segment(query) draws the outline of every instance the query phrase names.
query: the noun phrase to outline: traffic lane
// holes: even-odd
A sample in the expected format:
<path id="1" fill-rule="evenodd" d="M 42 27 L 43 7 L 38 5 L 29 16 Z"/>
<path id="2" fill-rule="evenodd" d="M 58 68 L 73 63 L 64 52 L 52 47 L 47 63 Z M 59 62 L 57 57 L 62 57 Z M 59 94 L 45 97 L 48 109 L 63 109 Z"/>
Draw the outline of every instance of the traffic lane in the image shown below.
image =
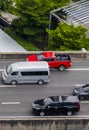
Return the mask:
<path id="1" fill-rule="evenodd" d="M 13 59 L 9 60 L 7 59 L 3 59 L 5 60 L 0 60 L 0 69 L 5 69 L 6 67 L 7 66 L 13 63 L 21 61 L 26 61 L 23 59 Z"/>
<path id="2" fill-rule="evenodd" d="M 37 88 L 37 86 L 33 87 L 35 86 L 31 86 L 30 88 L 27 86 L 22 86 L 18 87 L 18 86 L 15 88 L 0 88 L 0 116 L 31 116 L 33 115 L 32 110 L 32 102 L 37 99 L 39 98 L 43 98 L 50 95 L 57 95 L 55 94 L 60 95 L 56 93 L 59 91 L 57 90 L 54 92 L 55 89 L 53 89 L 49 88 L 49 90 L 46 88 L 41 86 Z"/>
<path id="3" fill-rule="evenodd" d="M 71 68 L 89 68 L 89 61 L 72 61 L 72 65 Z"/>
<path id="4" fill-rule="evenodd" d="M 7 104 L 0 104 L 0 116 L 15 116 L 13 117 L 18 116 L 32 116 L 33 115 L 32 110 L 32 104 L 29 102 L 20 102 L 20 104 L 9 104 L 11 103 Z M 3 102 L 2 101 L 2 103 L 3 103 Z"/>
<path id="5" fill-rule="evenodd" d="M 64 87 L 66 86 L 59 88 L 60 87 L 54 88 L 38 86 L 38 85 L 28 87 L 30 86 L 27 85 L 20 85 L 22 86 L 18 86 L 9 88 L 5 87 L 7 88 L 0 88 L 0 116 L 33 116 L 32 109 L 32 103 L 34 100 L 46 97 L 53 95 L 68 95 L 71 91 L 70 92 L 70 87 Z M 89 106 L 89 102 L 87 103 L 81 103 L 81 111 L 75 115 L 86 115 L 88 114 L 89 116 L 89 112 L 88 108 Z M 65 93 L 64 90 L 66 90 L 66 94 L 63 93 Z"/>
<path id="6" fill-rule="evenodd" d="M 54 86 L 55 87 L 64 85 L 65 86 L 73 86 L 77 84 L 85 84 L 89 83 L 89 70 L 72 70 L 74 71 L 70 70 L 66 70 L 63 72 L 55 71 L 51 71 L 51 82 L 49 84 L 50 86 Z"/>
<path id="7" fill-rule="evenodd" d="M 54 92 L 54 94 L 53 91 L 56 89 L 49 89 L 49 93 L 48 94 L 48 90 L 47 88 L 47 93 L 45 90 L 42 94 L 39 90 L 40 90 L 40 88 L 36 90 L 38 91 L 33 90 L 36 88 L 33 89 L 33 86 L 32 89 L 31 88 L 29 92 L 28 92 L 24 90 L 22 90 L 23 88 L 21 89 L 19 86 L 18 91 L 14 90 L 17 88 L 13 88 L 11 89 L 10 87 L 9 91 L 7 88 L 4 88 L 5 90 L 4 89 L 4 94 L 3 92 L 3 88 L 0 89 L 0 116 L 33 116 L 32 109 L 32 104 L 34 100 L 50 96 L 51 95 L 60 95 L 62 94 L 57 94 L 57 92 Z M 86 101 L 84 104 L 84 102 L 82 103 L 81 101 L 80 108 L 81 108 L 80 112 L 75 115 L 89 115 L 89 100 L 86 104 Z M 58 88 L 57 91 L 59 90 Z M 52 91 L 52 93 L 50 92 L 51 91 Z M 61 93 L 60 90 L 59 92 Z M 6 91 L 6 94 L 5 92 Z"/>
<path id="8" fill-rule="evenodd" d="M 7 66 L 15 62 L 24 61 L 26 60 L 22 59 L 13 59 L 15 60 L 11 59 L 11 60 L 6 59 L 4 60 L 0 60 L 0 69 L 5 69 L 6 67 Z M 72 61 L 72 65 L 71 68 L 89 68 L 89 61 Z"/>
<path id="9" fill-rule="evenodd" d="M 62 72 L 61 72 L 57 70 L 51 70 L 50 75 L 50 81 L 47 85 L 46 83 L 45 86 L 50 87 L 56 87 L 65 86 L 63 85 L 68 86 L 73 86 L 77 84 L 85 84 L 89 83 L 89 77 L 88 79 L 89 75 L 89 70 L 85 69 L 87 70 L 66 70 Z M 3 83 L 1 77 L 2 73 L 0 70 L 0 85 L 1 85 L 5 84 Z M 30 86 L 31 86 L 31 84 L 27 84 Z M 20 83 L 19 86 L 21 86 Z M 34 83 L 33 85 L 35 85 Z"/>

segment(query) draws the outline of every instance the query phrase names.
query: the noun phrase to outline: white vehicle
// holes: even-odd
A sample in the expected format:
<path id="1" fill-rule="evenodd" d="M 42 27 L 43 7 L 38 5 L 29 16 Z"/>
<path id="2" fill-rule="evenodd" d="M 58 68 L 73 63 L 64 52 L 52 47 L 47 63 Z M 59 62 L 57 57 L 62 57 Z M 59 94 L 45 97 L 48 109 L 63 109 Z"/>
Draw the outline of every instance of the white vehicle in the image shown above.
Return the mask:
<path id="1" fill-rule="evenodd" d="M 14 85 L 18 83 L 36 83 L 40 84 L 40 85 L 44 83 L 48 83 L 50 80 L 50 73 L 48 65 L 48 63 L 44 61 L 38 62 L 40 61 L 36 62 L 30 62 L 24 61 L 26 62 L 17 62 L 12 64 L 7 67 L 6 68 L 4 71 L 3 73 L 2 71 L 2 79 L 4 82 L 5 83 Z"/>

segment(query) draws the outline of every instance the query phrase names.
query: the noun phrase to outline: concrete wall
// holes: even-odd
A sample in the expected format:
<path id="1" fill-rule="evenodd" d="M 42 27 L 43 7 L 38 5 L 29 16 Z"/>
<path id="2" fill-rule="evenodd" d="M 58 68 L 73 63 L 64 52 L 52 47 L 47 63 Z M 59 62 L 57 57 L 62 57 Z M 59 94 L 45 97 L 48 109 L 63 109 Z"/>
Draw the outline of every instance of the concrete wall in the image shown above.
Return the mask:
<path id="1" fill-rule="evenodd" d="M 19 118 L 15 119 L 0 119 L 0 130 L 89 130 L 89 118 L 67 118 L 65 117 L 61 118 L 63 117 L 59 118 L 58 117 L 52 118 L 37 118 L 33 117 L 35 118 L 30 118 L 26 119 L 28 118 L 24 119 L 26 118 L 17 119 Z"/>
<path id="2" fill-rule="evenodd" d="M 26 52 L 20 53 L 0 53 L 0 59 L 26 59 L 27 56 L 31 54 L 35 54 L 33 53 L 37 54 L 41 52 L 34 51 L 29 52 L 25 53 Z M 71 58 L 80 58 L 89 59 L 89 52 L 69 52 L 66 51 L 62 52 L 56 52 L 59 53 L 65 53 L 70 54 Z"/>

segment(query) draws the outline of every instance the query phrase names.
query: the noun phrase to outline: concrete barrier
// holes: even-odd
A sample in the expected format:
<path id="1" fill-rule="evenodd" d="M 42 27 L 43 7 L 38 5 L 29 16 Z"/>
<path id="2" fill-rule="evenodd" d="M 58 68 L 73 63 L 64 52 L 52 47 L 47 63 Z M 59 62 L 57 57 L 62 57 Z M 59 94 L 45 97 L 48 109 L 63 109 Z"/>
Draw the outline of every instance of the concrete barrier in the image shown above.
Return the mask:
<path id="1" fill-rule="evenodd" d="M 79 129 L 84 130 L 89 130 L 89 118 L 85 118 L 81 117 L 83 118 L 79 117 L 80 118 L 76 117 L 78 118 L 71 117 L 67 118 L 69 117 L 44 117 L 45 118 L 37 117 L 32 117 L 24 118 L 26 117 L 22 118 L 23 117 L 17 118 L 13 118 L 14 117 L 10 118 L 0 118 L 0 130 L 81 130 Z"/>
<path id="2" fill-rule="evenodd" d="M 42 52 L 33 51 L 29 51 L 31 52 L 16 53 L 0 53 L 0 59 L 26 59 L 27 56 L 31 54 L 35 54 L 33 53 L 38 54 Z M 56 51 L 56 53 L 61 53 L 59 54 L 63 53 L 70 54 L 70 55 L 72 59 L 78 58 L 76 59 L 84 59 L 88 60 L 89 58 L 89 52 L 80 52 L 82 51 L 78 52 L 75 52 L 71 51 L 73 52 L 67 51 L 62 51 L 64 52 L 60 51 Z"/>

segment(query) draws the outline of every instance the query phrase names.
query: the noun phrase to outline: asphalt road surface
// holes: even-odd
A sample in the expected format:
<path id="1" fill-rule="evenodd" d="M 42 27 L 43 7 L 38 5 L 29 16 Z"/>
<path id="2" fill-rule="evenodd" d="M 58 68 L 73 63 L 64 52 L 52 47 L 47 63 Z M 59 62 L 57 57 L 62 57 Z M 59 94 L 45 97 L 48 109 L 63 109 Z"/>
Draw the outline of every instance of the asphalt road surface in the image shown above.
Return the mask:
<path id="1" fill-rule="evenodd" d="M 32 113 L 32 102 L 36 99 L 42 98 L 53 95 L 71 95 L 74 87 L 89 83 L 89 63 L 88 61 L 82 62 L 73 62 L 73 64 L 71 68 L 62 72 L 61 72 L 57 70 L 51 70 L 51 79 L 50 83 L 42 85 L 32 84 L 25 84 L 11 85 L 7 85 L 3 84 L 2 79 L 1 81 L 1 76 L 2 72 L 5 68 L 8 65 L 16 61 L 6 61 L 2 60 L 4 61 L 0 61 L 0 116 L 34 116 Z M 89 101 L 81 101 L 81 111 L 75 115 L 77 116 L 81 115 L 85 116 L 89 115 Z"/>

